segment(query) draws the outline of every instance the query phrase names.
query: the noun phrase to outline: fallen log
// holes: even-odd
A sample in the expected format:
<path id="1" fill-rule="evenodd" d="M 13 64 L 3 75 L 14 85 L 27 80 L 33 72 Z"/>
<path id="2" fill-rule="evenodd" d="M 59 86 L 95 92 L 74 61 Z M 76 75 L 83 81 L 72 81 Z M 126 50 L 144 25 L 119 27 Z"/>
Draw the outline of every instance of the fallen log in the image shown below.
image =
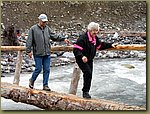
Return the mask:
<path id="1" fill-rule="evenodd" d="M 146 50 L 146 44 L 132 44 L 130 45 L 119 45 L 115 47 L 117 48 L 113 48 L 107 50 Z M 1 46 L 1 51 L 25 51 L 26 47 L 24 46 Z M 69 46 L 53 46 L 51 47 L 51 51 L 72 51 L 73 49 L 73 45 Z"/>
<path id="2" fill-rule="evenodd" d="M 61 93 L 53 92 L 55 91 L 48 92 L 41 90 L 30 89 L 25 87 L 19 86 L 17 85 L 4 82 L 1 82 L 1 97 L 3 97 L 7 99 L 11 99 L 16 102 L 20 102 L 33 105 L 43 109 L 50 110 L 146 110 L 146 108 L 142 107 L 135 106 L 131 106 L 126 104 L 120 104 L 112 101 L 100 99 L 91 99 L 91 100 L 80 98 L 74 95 Z"/>

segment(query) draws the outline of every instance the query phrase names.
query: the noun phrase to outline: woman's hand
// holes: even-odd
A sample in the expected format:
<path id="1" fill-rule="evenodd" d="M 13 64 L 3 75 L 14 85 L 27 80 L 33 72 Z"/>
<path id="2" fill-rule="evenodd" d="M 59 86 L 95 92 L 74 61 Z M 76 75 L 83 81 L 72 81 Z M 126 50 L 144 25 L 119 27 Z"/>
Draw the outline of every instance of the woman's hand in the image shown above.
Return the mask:
<path id="1" fill-rule="evenodd" d="M 83 56 L 82 59 L 82 60 L 85 64 L 88 60 L 86 56 Z"/>

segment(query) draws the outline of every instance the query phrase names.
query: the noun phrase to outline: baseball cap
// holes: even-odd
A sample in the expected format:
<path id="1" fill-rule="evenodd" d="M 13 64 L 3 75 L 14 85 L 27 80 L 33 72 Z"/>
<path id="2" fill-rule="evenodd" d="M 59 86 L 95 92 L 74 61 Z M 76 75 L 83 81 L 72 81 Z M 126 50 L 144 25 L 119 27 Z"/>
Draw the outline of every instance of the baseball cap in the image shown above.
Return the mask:
<path id="1" fill-rule="evenodd" d="M 41 15 L 37 18 L 43 21 L 44 23 L 44 21 L 48 21 L 46 14 L 39 14 Z"/>

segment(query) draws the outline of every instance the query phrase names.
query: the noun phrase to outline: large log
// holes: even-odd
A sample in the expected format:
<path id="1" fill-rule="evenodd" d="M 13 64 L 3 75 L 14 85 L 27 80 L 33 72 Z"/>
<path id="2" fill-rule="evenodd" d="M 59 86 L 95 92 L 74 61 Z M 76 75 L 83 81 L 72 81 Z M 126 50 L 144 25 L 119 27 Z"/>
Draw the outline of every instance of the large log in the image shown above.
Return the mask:
<path id="1" fill-rule="evenodd" d="M 48 92 L 41 90 L 30 89 L 25 87 L 14 85 L 16 84 L 5 83 L 7 82 L 1 82 L 1 96 L 8 99 L 11 99 L 16 102 L 20 102 L 28 104 L 34 105 L 40 108 L 50 110 L 146 110 L 146 108 L 142 107 L 126 105 L 127 104 L 120 104 L 112 101 L 100 99 L 91 99 L 91 100 L 80 98 L 74 95 L 69 94 L 65 94 L 54 92 L 55 91 Z"/>
<path id="2" fill-rule="evenodd" d="M 119 45 L 115 48 L 107 49 L 110 50 L 146 50 L 146 44 L 132 44 L 130 45 Z M 25 46 L 1 46 L 1 51 L 25 51 L 26 47 L 25 49 Z M 51 47 L 51 51 L 72 51 L 73 50 L 73 46 L 72 45 L 70 46 L 53 46 Z"/>

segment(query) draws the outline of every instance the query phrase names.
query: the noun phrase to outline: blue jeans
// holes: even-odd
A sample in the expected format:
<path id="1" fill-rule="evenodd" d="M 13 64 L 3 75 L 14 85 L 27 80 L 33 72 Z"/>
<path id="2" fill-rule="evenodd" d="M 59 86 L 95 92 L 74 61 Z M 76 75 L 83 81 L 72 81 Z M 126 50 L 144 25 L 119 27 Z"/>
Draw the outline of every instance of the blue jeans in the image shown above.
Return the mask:
<path id="1" fill-rule="evenodd" d="M 47 56 L 34 56 L 35 64 L 35 69 L 32 75 L 31 80 L 34 82 L 35 81 L 42 70 L 42 65 L 43 67 L 43 86 L 48 86 L 48 83 L 50 71 L 50 55 L 45 55 Z"/>

